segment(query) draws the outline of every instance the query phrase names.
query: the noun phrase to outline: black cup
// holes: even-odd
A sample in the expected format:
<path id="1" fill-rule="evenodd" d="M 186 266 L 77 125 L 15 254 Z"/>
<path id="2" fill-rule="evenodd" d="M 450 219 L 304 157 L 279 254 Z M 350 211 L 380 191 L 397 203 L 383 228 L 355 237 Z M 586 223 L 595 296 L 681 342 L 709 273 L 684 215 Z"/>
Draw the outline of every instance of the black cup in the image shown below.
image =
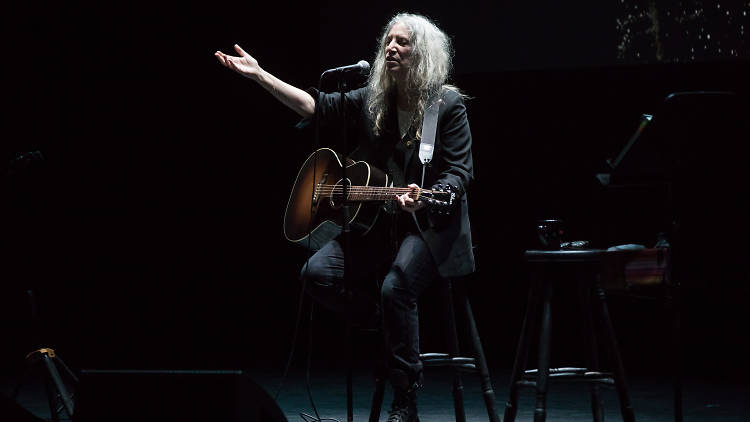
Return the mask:
<path id="1" fill-rule="evenodd" d="M 545 219 L 537 221 L 537 232 L 540 249 L 547 250 L 559 250 L 561 246 L 561 239 L 563 232 L 562 221 L 558 219 Z"/>

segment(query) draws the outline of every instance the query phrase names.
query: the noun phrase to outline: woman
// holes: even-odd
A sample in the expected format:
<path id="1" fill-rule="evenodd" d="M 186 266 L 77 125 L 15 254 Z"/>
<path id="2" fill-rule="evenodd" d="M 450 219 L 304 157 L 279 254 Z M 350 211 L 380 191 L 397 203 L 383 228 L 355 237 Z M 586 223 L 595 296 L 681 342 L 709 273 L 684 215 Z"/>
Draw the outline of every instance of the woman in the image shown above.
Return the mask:
<path id="1" fill-rule="evenodd" d="M 257 82 L 277 99 L 304 118 L 312 117 L 317 111 L 321 124 L 336 124 L 345 106 L 347 116 L 358 116 L 355 133 L 357 147 L 350 156 L 385 170 L 398 185 L 417 189 L 421 186 L 448 186 L 456 195 L 456 202 L 446 215 L 436 213 L 422 201 L 416 201 L 406 194 L 394 198 L 400 211 L 373 233 L 352 239 L 349 250 L 350 278 L 364 280 L 373 275 L 373 255 L 386 264 L 386 274 L 380 287 L 380 310 L 386 347 L 386 361 L 395 396 L 388 421 L 417 421 L 416 390 L 422 384 L 422 364 L 419 358 L 419 329 L 417 299 L 431 281 L 439 277 L 463 276 L 474 271 L 466 190 L 473 179 L 472 139 L 462 95 L 457 88 L 446 84 L 452 68 L 452 50 L 449 38 L 427 17 L 410 14 L 400 14 L 393 17 L 384 28 L 366 87 L 347 92 L 342 103 L 341 95 L 320 93 L 313 89 L 305 91 L 283 82 L 260 67 L 257 61 L 236 44 L 237 56 L 230 56 L 218 51 L 214 54 L 223 65 Z M 309 281 L 312 295 L 328 306 L 339 309 L 373 309 L 351 304 L 353 293 L 342 289 L 344 255 L 341 238 L 327 243 L 313 255 L 303 269 L 302 274 Z M 425 109 L 436 100 L 440 101 L 431 165 L 424 168 L 418 158 Z"/>

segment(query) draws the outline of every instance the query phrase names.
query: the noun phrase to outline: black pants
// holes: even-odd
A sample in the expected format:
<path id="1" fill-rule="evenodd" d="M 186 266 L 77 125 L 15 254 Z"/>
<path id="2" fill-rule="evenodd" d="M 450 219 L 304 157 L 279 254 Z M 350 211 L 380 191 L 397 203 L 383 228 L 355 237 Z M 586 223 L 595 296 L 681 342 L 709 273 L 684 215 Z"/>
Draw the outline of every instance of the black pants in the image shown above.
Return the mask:
<path id="1" fill-rule="evenodd" d="M 417 301 L 422 292 L 438 276 L 437 267 L 425 243 L 418 234 L 407 234 L 401 241 L 396 252 L 379 238 L 359 238 L 354 236 L 350 238 L 349 274 L 347 278 L 351 287 L 348 291 L 343 289 L 344 253 L 340 239 L 330 241 L 314 254 L 302 270 L 302 276 L 307 278 L 307 291 L 321 304 L 350 318 L 365 320 L 375 311 L 376 303 L 380 302 L 386 354 L 385 359 L 389 368 L 405 371 L 414 382 L 422 376 L 422 364 L 419 358 L 419 327 Z M 378 280 L 385 273 L 378 292 L 377 286 Z"/>

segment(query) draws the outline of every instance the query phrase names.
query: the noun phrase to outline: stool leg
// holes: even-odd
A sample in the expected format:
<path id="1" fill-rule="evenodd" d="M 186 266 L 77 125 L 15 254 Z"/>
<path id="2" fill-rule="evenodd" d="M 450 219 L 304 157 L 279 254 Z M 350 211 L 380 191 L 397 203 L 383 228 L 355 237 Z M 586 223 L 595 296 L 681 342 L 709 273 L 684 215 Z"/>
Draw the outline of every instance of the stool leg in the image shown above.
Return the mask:
<path id="1" fill-rule="evenodd" d="M 590 274 L 579 274 L 577 278 L 578 282 L 579 292 L 580 307 L 583 313 L 585 344 L 585 354 L 587 362 L 587 367 L 592 371 L 600 371 L 599 363 L 596 336 L 593 322 L 591 294 Z M 599 387 L 597 383 L 590 383 L 592 417 L 595 422 L 600 422 L 604 420 L 603 403 L 599 391 Z"/>
<path id="2" fill-rule="evenodd" d="M 534 422 L 544 422 L 546 418 L 546 396 L 548 389 L 548 383 L 550 360 L 550 343 L 551 321 L 551 309 L 552 283 L 547 280 L 544 284 L 544 291 L 541 326 L 539 341 L 538 368 L 536 386 L 536 405 L 534 413 Z"/>
<path id="3" fill-rule="evenodd" d="M 479 367 L 480 382 L 486 407 L 487 409 L 490 422 L 499 422 L 499 417 L 497 411 L 495 395 L 491 382 L 489 371 L 473 313 L 468 297 L 462 287 L 457 287 L 457 294 L 461 297 L 460 300 L 463 305 L 463 310 L 468 324 L 477 363 Z"/>
<path id="4" fill-rule="evenodd" d="M 674 418 L 675 422 L 682 422 L 683 418 L 682 413 L 682 393 L 681 370 L 682 365 L 680 352 L 681 348 L 680 341 L 680 303 L 679 292 L 677 288 L 667 287 L 667 291 L 665 295 L 665 299 L 667 311 L 670 315 L 672 336 L 671 337 L 671 355 L 670 357 L 673 362 L 673 396 Z"/>
<path id="5" fill-rule="evenodd" d="M 509 392 L 509 399 L 506 404 L 503 420 L 505 422 L 513 422 L 517 413 L 518 407 L 518 396 L 519 388 L 518 383 L 521 379 L 526 368 L 529 345 L 533 328 L 536 324 L 538 303 L 539 278 L 532 274 L 532 281 L 528 296 L 526 312 L 523 321 L 510 381 Z"/>
<path id="6" fill-rule="evenodd" d="M 625 378 L 624 369 L 614 331 L 609 315 L 604 292 L 597 279 L 594 286 L 595 292 L 595 298 L 604 331 L 604 335 L 613 360 L 615 384 L 619 399 L 622 416 L 624 422 L 635 422 L 634 414 L 632 406 L 630 402 Z"/>
<path id="7" fill-rule="evenodd" d="M 380 340 L 377 344 L 378 351 L 377 354 L 381 358 L 376 360 L 374 375 L 375 381 L 375 389 L 372 397 L 369 421 L 372 422 L 379 422 L 380 415 L 382 408 L 386 383 L 389 379 L 389 375 L 386 362 L 382 332 L 379 330 Z"/>
<path id="8" fill-rule="evenodd" d="M 346 360 L 347 365 L 346 378 L 346 394 L 347 416 L 347 422 L 353 422 L 353 346 L 352 336 L 353 328 L 347 321 L 346 326 L 347 349 Z"/>
<path id="9" fill-rule="evenodd" d="M 443 302 L 443 308 L 448 313 L 447 318 L 447 328 L 448 350 L 451 357 L 456 357 L 460 355 L 458 335 L 456 325 L 456 321 L 452 291 L 452 284 L 450 280 L 446 280 L 441 291 L 441 299 Z M 463 388 L 460 369 L 454 367 L 453 388 L 454 410 L 457 422 L 466 422 L 463 394 Z"/>
<path id="10" fill-rule="evenodd" d="M 384 397 L 385 386 L 387 377 L 385 372 L 381 367 L 376 371 L 375 378 L 375 391 L 372 398 L 370 415 L 369 422 L 378 422 L 379 420 L 381 410 Z"/>

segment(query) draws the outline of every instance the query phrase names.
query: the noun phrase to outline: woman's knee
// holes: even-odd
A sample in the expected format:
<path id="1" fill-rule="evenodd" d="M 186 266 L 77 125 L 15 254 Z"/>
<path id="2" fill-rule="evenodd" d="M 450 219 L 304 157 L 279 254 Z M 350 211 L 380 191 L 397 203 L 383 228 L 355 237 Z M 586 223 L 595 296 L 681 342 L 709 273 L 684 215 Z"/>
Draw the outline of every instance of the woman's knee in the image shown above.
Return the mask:
<path id="1" fill-rule="evenodd" d="M 381 296 L 383 303 L 387 305 L 396 302 L 409 302 L 413 300 L 409 291 L 407 283 L 405 282 L 404 275 L 396 266 L 389 271 L 384 280 L 381 289 Z"/>
<path id="2" fill-rule="evenodd" d="M 332 283 L 333 275 L 327 263 L 322 259 L 316 255 L 314 255 L 304 263 L 300 272 L 300 279 L 309 282 L 306 284 L 314 284 L 326 286 Z"/>

